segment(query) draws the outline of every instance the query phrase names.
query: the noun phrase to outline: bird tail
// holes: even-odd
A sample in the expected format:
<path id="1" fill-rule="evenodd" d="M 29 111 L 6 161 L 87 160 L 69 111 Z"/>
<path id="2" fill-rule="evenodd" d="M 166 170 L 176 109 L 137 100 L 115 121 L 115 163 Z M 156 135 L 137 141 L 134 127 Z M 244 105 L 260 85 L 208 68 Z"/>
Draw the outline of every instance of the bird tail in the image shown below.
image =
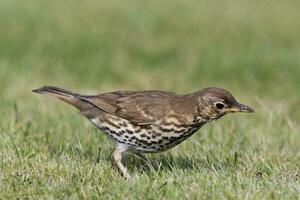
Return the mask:
<path id="1" fill-rule="evenodd" d="M 74 106 L 79 109 L 81 109 L 81 107 L 87 102 L 84 102 L 77 97 L 80 97 L 81 95 L 67 90 L 56 87 L 50 86 L 44 86 L 42 87 L 31 91 L 33 92 L 41 94 L 45 94 L 56 97 L 57 98 L 65 102 Z"/>

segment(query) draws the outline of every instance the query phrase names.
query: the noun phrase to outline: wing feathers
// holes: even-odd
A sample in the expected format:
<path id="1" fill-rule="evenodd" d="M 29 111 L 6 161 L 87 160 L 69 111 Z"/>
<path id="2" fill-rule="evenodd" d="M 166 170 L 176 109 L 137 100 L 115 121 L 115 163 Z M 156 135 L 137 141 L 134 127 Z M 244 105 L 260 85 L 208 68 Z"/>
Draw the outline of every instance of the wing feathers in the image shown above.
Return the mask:
<path id="1" fill-rule="evenodd" d="M 134 123 L 143 124 L 150 124 L 163 118 L 169 115 L 178 115 L 179 117 L 183 117 L 181 115 L 186 113 L 176 113 L 179 109 L 175 112 L 173 111 L 173 107 L 182 100 L 179 95 L 173 93 L 158 91 L 120 91 L 108 93 L 98 94 L 100 95 L 90 96 L 82 95 L 69 91 L 59 88 L 48 86 L 46 86 L 33 91 L 35 92 L 45 94 L 49 94 L 58 98 L 64 101 L 73 105 L 79 109 L 83 115 L 89 118 L 93 118 L 103 114 L 103 112 L 123 118 L 128 120 Z"/>

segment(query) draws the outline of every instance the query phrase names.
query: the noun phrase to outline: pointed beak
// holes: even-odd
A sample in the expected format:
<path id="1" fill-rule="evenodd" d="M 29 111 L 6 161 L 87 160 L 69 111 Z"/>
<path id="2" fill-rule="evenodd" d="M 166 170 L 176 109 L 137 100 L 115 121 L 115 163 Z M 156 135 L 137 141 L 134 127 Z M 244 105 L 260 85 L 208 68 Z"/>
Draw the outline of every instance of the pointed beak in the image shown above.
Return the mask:
<path id="1" fill-rule="evenodd" d="M 239 104 L 237 107 L 238 112 L 242 112 L 251 113 L 255 112 L 255 110 L 248 106 L 243 104 Z"/>
<path id="2" fill-rule="evenodd" d="M 231 108 L 229 108 L 229 112 L 240 112 L 251 113 L 255 112 L 255 110 L 248 106 L 243 104 L 238 103 L 237 105 Z"/>

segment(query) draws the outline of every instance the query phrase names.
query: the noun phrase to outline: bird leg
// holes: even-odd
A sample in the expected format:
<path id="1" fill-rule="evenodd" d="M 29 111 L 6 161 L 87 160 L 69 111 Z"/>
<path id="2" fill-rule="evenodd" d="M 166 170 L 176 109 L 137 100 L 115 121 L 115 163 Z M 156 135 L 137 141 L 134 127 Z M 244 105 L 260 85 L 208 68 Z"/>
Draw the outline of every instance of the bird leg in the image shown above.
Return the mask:
<path id="1" fill-rule="evenodd" d="M 123 176 L 127 179 L 130 178 L 129 174 L 128 174 L 126 169 L 122 163 L 122 153 L 123 153 L 128 150 L 123 148 L 122 147 L 121 149 L 118 145 L 114 151 L 113 151 L 112 155 L 113 161 L 117 167 L 121 174 Z"/>
<path id="2" fill-rule="evenodd" d="M 143 160 L 144 161 L 148 162 L 149 160 L 145 154 L 138 151 L 134 151 L 133 153 L 139 158 Z"/>
<path id="3" fill-rule="evenodd" d="M 143 161 L 147 163 L 147 164 L 150 169 L 157 170 L 156 163 L 151 161 L 144 153 L 137 151 L 133 151 L 134 155 L 135 155 L 139 158 L 143 160 Z"/>

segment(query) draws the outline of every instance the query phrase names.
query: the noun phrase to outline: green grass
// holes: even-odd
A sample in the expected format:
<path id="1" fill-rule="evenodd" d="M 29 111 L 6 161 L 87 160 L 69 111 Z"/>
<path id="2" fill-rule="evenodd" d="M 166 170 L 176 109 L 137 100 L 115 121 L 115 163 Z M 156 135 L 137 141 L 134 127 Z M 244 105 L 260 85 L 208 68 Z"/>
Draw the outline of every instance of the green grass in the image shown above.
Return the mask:
<path id="1" fill-rule="evenodd" d="M 195 199 L 299 199 L 300 193 L 300 99 L 300 46 L 299 1 L 291 0 L 241 1 L 237 0 L 213 1 L 141 1 L 137 0 L 123 1 L 81 1 L 75 0 L 55 1 L 29 0 L 25 1 L 1 0 L 0 5 L 0 191 L 0 199 Z M 93 93 L 124 89 L 153 89 L 168 90 L 180 93 L 190 92 L 206 86 L 220 86 L 228 89 L 242 102 L 253 106 L 258 111 L 253 115 L 236 114 L 227 116 L 204 127 L 190 139 L 167 152 L 150 155 L 153 167 L 129 154 L 125 158 L 125 163 L 133 177 L 125 181 L 111 166 L 110 155 L 113 148 L 113 143 L 68 105 L 49 98 L 34 95 L 31 90 L 43 85 L 54 85 L 87 93 Z"/>

